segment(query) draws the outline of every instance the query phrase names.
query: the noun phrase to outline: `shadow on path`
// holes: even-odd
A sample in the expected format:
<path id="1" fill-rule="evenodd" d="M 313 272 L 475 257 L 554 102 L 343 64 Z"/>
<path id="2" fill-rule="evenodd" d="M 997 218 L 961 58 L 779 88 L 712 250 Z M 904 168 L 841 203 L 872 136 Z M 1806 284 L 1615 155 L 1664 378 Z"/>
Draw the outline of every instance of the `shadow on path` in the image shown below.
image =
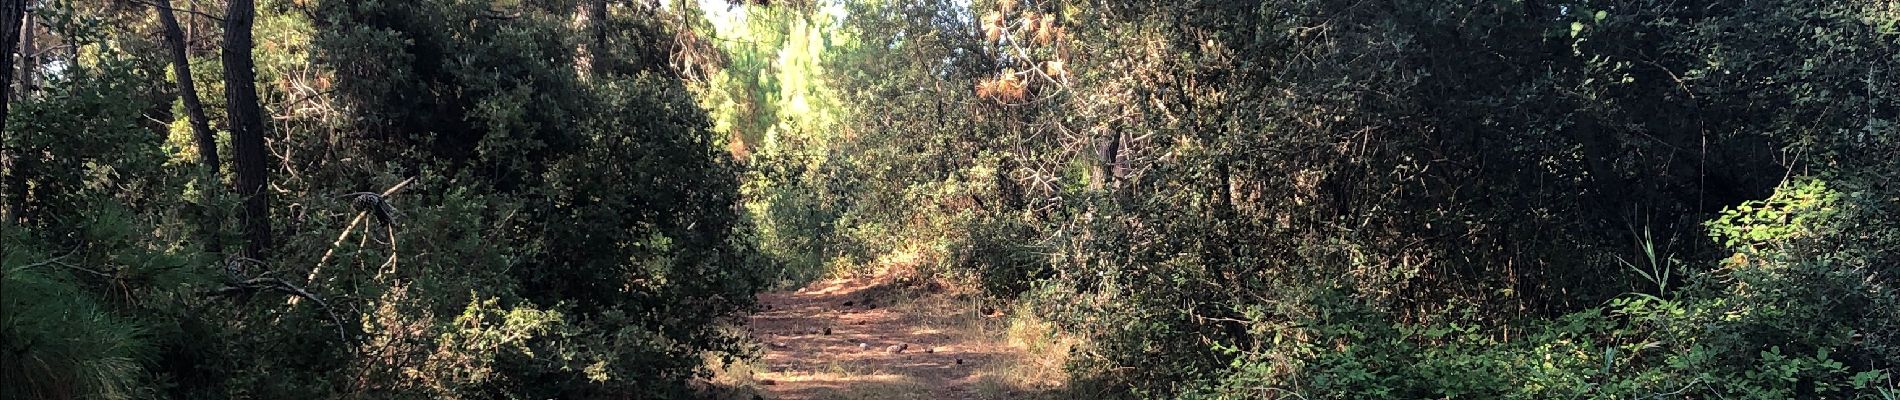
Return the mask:
<path id="1" fill-rule="evenodd" d="M 748 371 L 725 371 L 721 374 L 750 374 L 738 381 L 768 399 L 969 399 L 1020 398 L 993 376 L 1022 355 L 992 338 L 971 337 L 970 330 L 954 326 L 959 317 L 981 324 L 987 316 L 955 309 L 975 306 L 941 298 L 941 294 L 922 294 L 939 301 L 894 303 L 893 285 L 865 278 L 818 281 L 798 291 L 760 294 L 763 310 L 747 319 L 753 339 L 762 345 L 763 357 Z M 967 316 L 944 315 L 962 312 Z"/>

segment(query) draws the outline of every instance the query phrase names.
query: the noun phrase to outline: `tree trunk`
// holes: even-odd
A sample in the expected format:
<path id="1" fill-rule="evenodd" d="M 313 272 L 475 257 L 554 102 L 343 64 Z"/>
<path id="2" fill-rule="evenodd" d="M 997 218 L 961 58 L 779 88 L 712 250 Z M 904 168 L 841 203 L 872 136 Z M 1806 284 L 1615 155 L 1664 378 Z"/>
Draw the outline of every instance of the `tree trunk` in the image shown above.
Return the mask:
<path id="1" fill-rule="evenodd" d="M 1112 190 L 1118 185 L 1117 178 L 1118 161 L 1121 148 L 1120 133 L 1113 133 L 1097 146 L 1096 157 L 1098 162 L 1095 168 L 1094 175 L 1091 183 L 1092 189 L 1101 190 Z"/>
<path id="2" fill-rule="evenodd" d="M 17 49 L 22 29 L 26 7 L 26 0 L 0 0 L 0 38 L 6 38 L 0 41 L 0 64 L 5 65 L 4 72 L 0 74 L 0 130 L 4 130 L 9 107 L 9 101 L 12 94 L 14 53 Z"/>
<path id="3" fill-rule="evenodd" d="M 606 16 L 606 0 L 582 0 L 577 5 L 573 28 L 582 33 L 583 42 L 576 49 L 574 63 L 577 74 L 581 79 L 588 79 L 595 75 L 597 70 L 602 67 L 596 65 L 596 61 L 601 58 L 599 53 L 603 51 L 605 38 L 605 31 L 602 26 Z"/>
<path id="4" fill-rule="evenodd" d="M 14 54 L 20 42 L 26 7 L 26 0 L 0 0 L 0 71 L 0 102 L 0 135 L 12 135 L 6 129 L 6 121 L 10 107 L 10 100 L 13 95 L 12 87 L 14 75 Z M 24 222 L 25 185 L 22 172 L 18 170 L 23 159 L 24 149 L 18 148 L 4 148 L 3 158 L 6 173 L 4 177 L 7 218 L 17 222 Z"/>
<path id="5" fill-rule="evenodd" d="M 195 87 L 195 80 L 191 72 L 186 40 L 183 32 L 174 14 L 169 0 L 155 0 L 159 18 L 164 30 L 164 37 L 169 47 L 172 64 L 177 75 L 177 89 L 182 100 L 199 150 L 200 162 L 214 172 L 221 170 L 220 160 L 217 156 L 217 145 L 214 134 L 210 127 L 199 95 Z"/>
<path id="6" fill-rule="evenodd" d="M 23 22 L 21 29 L 20 46 L 18 50 L 20 61 L 19 91 L 15 93 L 20 98 L 24 98 L 34 92 L 34 73 L 37 69 L 37 55 L 38 51 L 35 46 L 35 35 L 36 31 L 34 17 L 31 13 L 25 13 L 22 18 Z"/>
<path id="7" fill-rule="evenodd" d="M 592 51 L 597 58 L 602 56 L 606 49 L 607 29 L 605 25 L 607 21 L 607 0 L 587 0 L 585 5 L 588 16 L 589 24 L 587 37 L 593 47 Z"/>
<path id="8" fill-rule="evenodd" d="M 1234 192 L 1232 182 L 1231 164 L 1225 160 L 1218 162 L 1216 170 L 1218 179 L 1216 189 L 1211 195 L 1216 207 L 1215 211 L 1217 218 L 1224 219 L 1232 218 L 1235 211 L 1235 203 L 1233 197 Z"/>
<path id="9" fill-rule="evenodd" d="M 207 184 L 201 189 L 206 213 L 201 228 L 207 252 L 217 254 L 223 251 L 217 228 L 221 225 L 220 211 L 215 203 L 215 193 L 219 186 L 218 177 L 221 171 L 216 140 L 207 118 L 192 75 L 185 36 L 172 9 L 171 0 L 155 0 L 155 8 L 164 31 L 164 38 L 167 43 L 175 72 L 178 95 L 182 100 L 196 142 L 200 160 L 208 172 Z"/>
<path id="10" fill-rule="evenodd" d="M 198 31 L 198 11 L 196 5 L 196 0 L 186 0 L 188 7 L 188 16 L 184 30 L 185 38 L 193 38 L 197 37 Z M 190 49 L 188 40 L 185 47 L 189 55 Z"/>
<path id="11" fill-rule="evenodd" d="M 254 18 L 254 0 L 230 0 L 225 16 L 226 28 L 224 34 L 225 46 L 222 54 L 230 128 L 232 133 L 238 179 L 237 192 L 244 199 L 241 221 L 246 242 L 242 253 L 247 257 L 262 260 L 272 245 L 267 170 L 268 164 L 264 138 L 264 125 L 258 98 L 252 54 L 252 25 Z"/>

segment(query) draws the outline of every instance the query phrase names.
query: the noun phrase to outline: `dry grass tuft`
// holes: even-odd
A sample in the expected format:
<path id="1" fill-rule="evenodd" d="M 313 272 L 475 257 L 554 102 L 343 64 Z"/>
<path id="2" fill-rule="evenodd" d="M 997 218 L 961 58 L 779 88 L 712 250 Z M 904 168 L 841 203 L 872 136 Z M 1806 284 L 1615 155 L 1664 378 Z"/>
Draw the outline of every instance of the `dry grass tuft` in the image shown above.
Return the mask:
<path id="1" fill-rule="evenodd" d="M 711 378 L 704 382 L 702 389 L 709 398 L 751 399 L 763 393 L 762 385 L 765 379 L 760 376 L 767 371 L 758 359 L 742 359 L 729 363 L 723 362 L 720 358 L 709 354 L 704 358 L 706 368 L 713 373 Z"/>
<path id="2" fill-rule="evenodd" d="M 1074 349 L 1081 345 L 1081 340 L 1060 332 L 1053 323 L 1040 318 L 1026 307 L 1019 304 L 1001 325 L 1002 333 L 994 336 L 1015 356 L 1012 362 L 994 364 L 980 375 L 978 390 L 996 392 L 1000 397 L 1010 393 L 1032 393 L 1058 391 L 1066 388 L 1070 378 L 1066 366 Z"/>
<path id="3" fill-rule="evenodd" d="M 962 350 L 1005 355 L 1003 359 L 981 366 L 970 385 L 981 399 L 1021 399 L 1039 393 L 1051 393 L 1067 388 L 1070 377 L 1065 367 L 1073 351 L 1083 344 L 1080 339 L 1061 333 L 1054 323 L 1041 319 L 1025 305 L 1000 305 L 1012 311 L 1002 316 L 985 315 L 982 310 L 999 306 L 999 300 L 981 298 L 965 285 L 953 285 L 944 295 L 920 297 L 899 307 L 914 318 L 918 328 L 944 332 L 957 338 Z"/>

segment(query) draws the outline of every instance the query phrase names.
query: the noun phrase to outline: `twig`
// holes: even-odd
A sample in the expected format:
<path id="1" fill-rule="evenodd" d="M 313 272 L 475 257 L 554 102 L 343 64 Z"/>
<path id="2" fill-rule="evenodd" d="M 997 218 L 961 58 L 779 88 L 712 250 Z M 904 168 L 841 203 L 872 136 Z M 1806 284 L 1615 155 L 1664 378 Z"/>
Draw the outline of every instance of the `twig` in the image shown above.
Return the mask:
<path id="1" fill-rule="evenodd" d="M 1701 377 L 1698 376 L 1683 387 L 1673 392 L 1659 393 L 1652 396 L 1652 398 L 1660 399 L 1666 397 L 1673 397 L 1685 392 L 1696 385 L 1698 383 L 1700 383 Z"/>
<path id="2" fill-rule="evenodd" d="M 388 233 L 390 252 L 389 258 L 383 266 L 379 267 L 377 278 L 380 281 L 385 274 L 394 273 L 396 270 L 398 255 L 396 237 L 393 225 L 385 225 L 388 229 Z"/>
<path id="3" fill-rule="evenodd" d="M 78 246 L 76 246 L 65 254 L 42 261 L 7 269 L 8 272 L 15 271 L 22 271 L 27 269 L 45 266 L 56 266 L 60 267 L 88 273 L 107 278 L 112 278 L 115 274 L 110 274 L 96 270 L 78 266 L 64 261 L 65 259 L 77 254 Z"/>
<path id="4" fill-rule="evenodd" d="M 77 247 L 63 255 L 57 256 L 47 260 L 31 264 L 21 266 L 9 269 L 12 271 L 24 270 L 30 268 L 59 263 L 64 259 L 77 253 Z"/>
<path id="5" fill-rule="evenodd" d="M 74 265 L 61 261 L 56 261 L 51 264 L 74 270 L 85 272 L 106 278 L 111 278 L 115 276 L 114 274 L 110 274 L 96 270 Z"/>
<path id="6" fill-rule="evenodd" d="M 11 269 L 10 271 L 20 271 L 31 268 L 43 266 L 55 266 L 88 273 L 107 278 L 111 278 L 115 275 L 96 270 L 78 266 L 60 260 L 61 257 L 22 266 Z"/>
<path id="7" fill-rule="evenodd" d="M 1275 387 L 1261 387 L 1259 389 L 1261 393 L 1265 393 L 1273 391 L 1277 391 L 1283 393 L 1287 396 L 1291 396 L 1291 398 L 1306 399 L 1303 395 L 1286 389 Z M 1281 398 L 1287 398 L 1286 396 Z"/>
<path id="8" fill-rule="evenodd" d="M 215 16 L 194 10 L 182 9 L 167 6 L 163 6 L 144 0 L 132 0 L 133 3 L 155 8 L 164 8 L 176 12 L 180 12 L 194 15 L 223 23 L 224 19 L 221 17 Z"/>
<path id="9" fill-rule="evenodd" d="M 342 320 L 331 306 L 319 296 L 304 289 L 275 278 L 252 278 L 242 281 L 236 282 L 210 292 L 216 296 L 226 296 L 237 293 L 268 289 L 292 295 L 296 298 L 307 298 L 324 310 L 332 322 L 341 341 L 348 343 L 348 337 L 344 330 Z"/>

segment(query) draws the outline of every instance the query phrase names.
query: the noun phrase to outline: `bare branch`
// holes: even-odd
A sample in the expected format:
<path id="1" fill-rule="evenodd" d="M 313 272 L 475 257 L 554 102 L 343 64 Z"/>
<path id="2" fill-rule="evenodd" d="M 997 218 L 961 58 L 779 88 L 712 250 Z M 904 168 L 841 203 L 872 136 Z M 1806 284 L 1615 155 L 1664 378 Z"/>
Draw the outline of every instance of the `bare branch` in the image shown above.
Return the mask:
<path id="1" fill-rule="evenodd" d="M 271 290 L 291 295 L 295 297 L 308 299 L 319 307 L 323 309 L 333 324 L 341 341 L 348 343 L 348 337 L 344 329 L 344 324 L 333 308 L 319 296 L 302 288 L 275 278 L 253 278 L 235 282 L 224 287 L 214 290 L 210 294 L 216 296 L 227 296 L 242 293 L 248 293 L 260 290 Z"/>
<path id="2" fill-rule="evenodd" d="M 317 264 L 312 270 L 307 277 L 306 284 L 314 283 L 315 279 L 319 274 L 323 265 L 327 264 L 329 260 L 340 245 L 345 241 L 358 225 L 362 223 L 369 213 L 366 211 L 359 212 L 351 222 L 333 243 L 330 249 L 322 256 Z M 412 182 L 415 178 L 411 177 L 385 190 L 379 197 L 386 198 L 393 195 L 400 190 Z"/>
<path id="3" fill-rule="evenodd" d="M 78 248 L 76 247 L 65 254 L 42 261 L 8 269 L 8 271 L 20 271 L 43 266 L 56 266 L 82 272 L 84 272 L 106 278 L 111 278 L 115 275 L 88 268 L 82 267 L 66 262 L 65 259 L 77 254 Z"/>
<path id="4" fill-rule="evenodd" d="M 131 0 L 132 3 L 154 8 L 163 8 L 175 12 L 185 13 L 216 21 L 220 23 L 225 22 L 222 17 L 216 16 L 193 10 L 164 6 L 144 0 Z"/>

